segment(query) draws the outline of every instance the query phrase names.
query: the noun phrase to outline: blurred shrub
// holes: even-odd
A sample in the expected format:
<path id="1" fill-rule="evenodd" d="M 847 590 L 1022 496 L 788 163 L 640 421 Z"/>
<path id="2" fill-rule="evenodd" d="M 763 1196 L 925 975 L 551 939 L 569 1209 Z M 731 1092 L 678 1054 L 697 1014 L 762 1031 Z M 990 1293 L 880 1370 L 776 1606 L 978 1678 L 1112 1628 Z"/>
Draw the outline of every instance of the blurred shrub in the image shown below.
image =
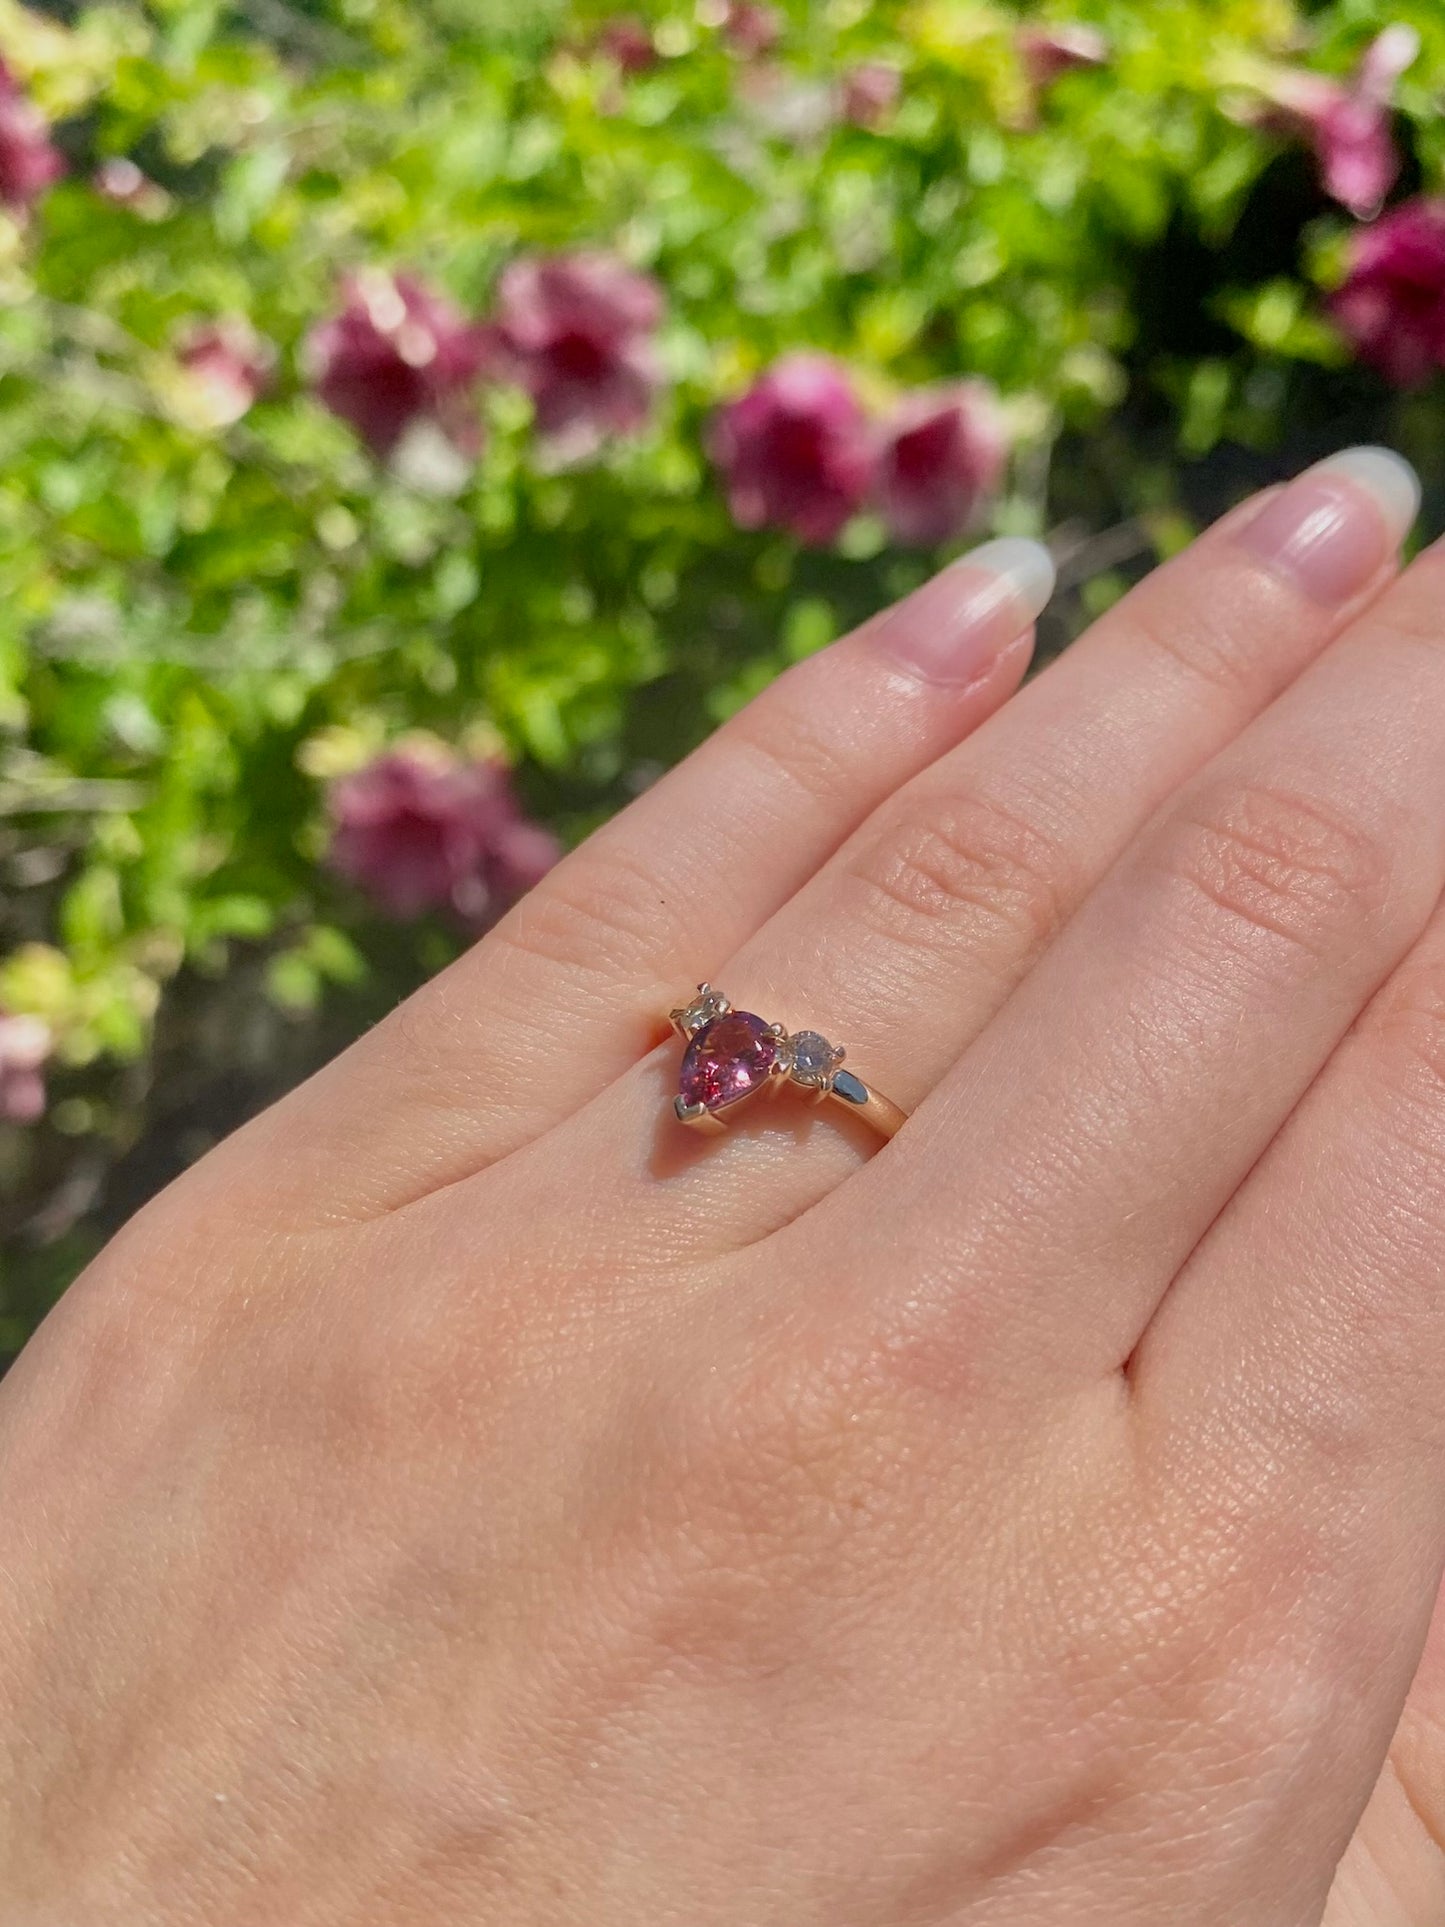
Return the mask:
<path id="1" fill-rule="evenodd" d="M 1392 438 L 1440 485 L 1445 433 L 1445 220 L 1427 196 L 1445 187 L 1445 18 L 1434 1 L 1100 0 L 1018 11 L 968 0 L 757 6 L 722 0 L 606 8 L 474 0 L 119 0 L 34 12 L 0 0 L 0 1110 L 7 1225 L 0 1344 L 13 1346 L 105 1228 L 221 1129 L 453 952 L 518 888 L 781 667 L 910 586 L 977 528 L 1052 534 L 1068 585 L 1050 647 L 1246 487 L 1351 438 Z"/>

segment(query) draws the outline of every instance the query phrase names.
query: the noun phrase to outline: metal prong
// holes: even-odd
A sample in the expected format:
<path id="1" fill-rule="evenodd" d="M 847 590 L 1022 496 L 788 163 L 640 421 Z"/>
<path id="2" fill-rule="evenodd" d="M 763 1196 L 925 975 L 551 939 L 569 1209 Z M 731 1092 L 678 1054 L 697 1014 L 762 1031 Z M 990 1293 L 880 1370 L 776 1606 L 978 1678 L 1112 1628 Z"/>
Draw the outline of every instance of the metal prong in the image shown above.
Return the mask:
<path id="1" fill-rule="evenodd" d="M 719 1118 L 700 1103 L 690 1105 L 679 1095 L 674 1101 L 675 1114 L 680 1122 L 701 1133 L 709 1135 L 720 1135 L 727 1128 Z"/>

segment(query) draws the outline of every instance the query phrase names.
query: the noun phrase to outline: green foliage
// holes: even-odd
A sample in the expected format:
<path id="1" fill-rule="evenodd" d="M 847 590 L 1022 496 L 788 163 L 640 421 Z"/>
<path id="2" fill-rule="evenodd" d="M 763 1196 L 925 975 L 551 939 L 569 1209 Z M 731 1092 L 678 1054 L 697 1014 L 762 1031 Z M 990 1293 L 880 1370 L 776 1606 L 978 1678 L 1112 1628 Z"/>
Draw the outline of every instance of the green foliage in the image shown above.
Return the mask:
<path id="1" fill-rule="evenodd" d="M 1343 73 L 1390 20 L 1412 21 L 1425 44 L 1399 91 L 1408 187 L 1445 180 L 1445 17 L 1434 0 L 1343 0 L 1299 13 L 1285 0 L 1101 0 L 1028 14 L 1098 26 L 1113 49 L 1106 69 L 1071 73 L 1036 100 L 1014 45 L 1019 14 L 969 0 L 791 5 L 779 59 L 794 129 L 691 1 L 637 1 L 665 58 L 630 81 L 588 50 L 607 7 L 472 0 L 112 0 L 46 15 L 0 6 L 0 49 L 56 124 L 72 170 L 0 247 L 0 1006 L 45 1016 L 59 1039 L 50 1121 L 4 1137 L 14 1228 L 0 1310 L 18 1329 L 84 1250 L 76 1213 L 113 1218 L 132 1192 L 110 1182 L 165 1109 L 178 1025 L 207 1036 L 205 1010 L 279 1006 L 272 1065 L 249 1071 L 258 1096 L 290 1073 L 285 1027 L 337 999 L 347 1025 L 443 959 L 458 939 L 441 928 L 389 929 L 322 866 L 324 781 L 408 729 L 504 745 L 534 812 L 573 840 L 776 671 L 917 581 L 925 567 L 864 522 L 830 555 L 733 528 L 703 452 L 708 414 L 780 351 L 808 345 L 838 354 L 876 393 L 969 373 L 1004 394 L 1018 448 L 998 527 L 1063 533 L 1075 552 L 1073 621 L 1119 592 L 1118 549 L 1093 568 L 1087 534 L 1137 518 L 1162 543 L 1280 465 L 1364 432 L 1398 439 L 1439 480 L 1440 392 L 1398 402 L 1351 362 L 1321 307 L 1351 221 L 1321 195 L 1311 159 L 1237 113 L 1263 60 Z M 478 314 L 513 256 L 581 244 L 610 246 L 665 285 L 668 390 L 651 431 L 569 471 L 539 462 L 526 402 L 504 387 L 486 392 L 487 454 L 453 490 L 429 490 L 380 465 L 309 392 L 303 346 L 349 268 L 410 268 Z M 241 422 L 217 429 L 175 351 L 186 325 L 241 314 L 279 353 L 273 385 Z M 901 104 L 876 131 L 809 115 L 851 63 L 872 58 L 903 70 Z M 154 184 L 130 207 L 97 192 L 95 166 L 131 157 Z"/>

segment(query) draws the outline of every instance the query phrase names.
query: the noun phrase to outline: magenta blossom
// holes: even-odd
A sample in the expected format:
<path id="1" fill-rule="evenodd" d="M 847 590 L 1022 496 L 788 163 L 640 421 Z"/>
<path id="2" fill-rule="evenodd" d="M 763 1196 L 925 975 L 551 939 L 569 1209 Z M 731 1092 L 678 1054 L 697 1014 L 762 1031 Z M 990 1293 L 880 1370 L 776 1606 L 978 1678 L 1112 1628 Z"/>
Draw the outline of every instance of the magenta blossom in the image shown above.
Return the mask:
<path id="1" fill-rule="evenodd" d="M 178 361 L 186 370 L 201 400 L 204 419 L 214 427 L 226 427 L 241 419 L 268 385 L 275 353 L 244 319 L 232 316 L 212 322 L 193 324 L 179 335 L 176 351 Z"/>
<path id="2" fill-rule="evenodd" d="M 605 21 L 596 35 L 596 46 L 599 52 L 610 58 L 624 75 L 634 75 L 648 71 L 658 64 L 659 57 L 651 34 L 645 23 L 634 15 L 622 14 Z"/>
<path id="3" fill-rule="evenodd" d="M 52 1050 L 53 1042 L 49 1026 L 34 1016 L 0 1013 L 0 1117 L 12 1123 L 33 1123 L 43 1115 L 47 1103 L 43 1070 Z"/>
<path id="4" fill-rule="evenodd" d="M 1008 442 L 996 395 L 986 382 L 969 382 L 905 397 L 888 426 L 878 465 L 875 487 L 878 505 L 896 542 L 931 547 L 958 536 L 970 525 L 999 486 L 1007 460 Z"/>
<path id="5" fill-rule="evenodd" d="M 1364 219 L 1379 211 L 1399 176 L 1402 162 L 1393 138 L 1391 115 L 1397 81 L 1419 56 L 1419 34 L 1409 25 L 1397 24 L 1380 34 L 1367 50 L 1355 74 L 1345 81 L 1300 70 L 1282 70 L 1260 83 L 1259 91 L 1267 106 L 1261 119 L 1307 140 L 1317 156 L 1326 193 L 1357 216 Z"/>
<path id="6" fill-rule="evenodd" d="M 312 332 L 307 348 L 316 393 L 326 406 L 353 426 L 378 456 L 389 456 L 411 427 L 423 422 L 435 423 L 463 453 L 476 454 L 482 437 L 469 397 L 489 361 L 490 343 L 486 330 L 465 320 L 446 298 L 432 291 L 411 276 L 368 270 L 345 278 L 341 311 Z"/>
<path id="7" fill-rule="evenodd" d="M 841 119 L 863 128 L 875 128 L 887 118 L 897 104 L 901 93 L 902 77 L 897 67 L 880 61 L 858 63 L 843 74 L 839 89 L 838 109 Z"/>
<path id="8" fill-rule="evenodd" d="M 104 160 L 96 167 L 91 182 L 99 194 L 116 205 L 140 210 L 160 191 L 135 162 L 127 157 L 115 156 Z"/>
<path id="9" fill-rule="evenodd" d="M 725 40 L 733 52 L 745 59 L 761 58 L 774 51 L 781 41 L 783 30 L 781 17 L 773 7 L 754 0 L 727 0 L 721 15 L 720 24 Z"/>
<path id="10" fill-rule="evenodd" d="M 1356 235 L 1348 277 L 1332 298 L 1331 313 L 1361 358 L 1399 386 L 1419 386 L 1445 364 L 1445 201 L 1418 199 L 1400 207 Z"/>
<path id="11" fill-rule="evenodd" d="M 812 545 L 828 544 L 864 503 L 875 478 L 875 439 L 846 369 L 827 356 L 799 352 L 777 361 L 745 394 L 722 410 L 713 427 L 710 453 L 725 477 L 731 513 L 742 528 L 784 527 Z"/>
<path id="12" fill-rule="evenodd" d="M 506 768 L 496 761 L 464 762 L 439 745 L 423 744 L 394 749 L 333 784 L 328 800 L 333 829 L 328 861 L 338 872 L 363 888 L 390 916 L 413 919 L 429 911 L 449 911 L 475 926 L 485 923 L 539 880 L 561 853 L 555 839 L 525 816 L 514 794 Z"/>
<path id="13" fill-rule="evenodd" d="M 500 363 L 532 394 L 539 431 L 562 452 L 574 458 L 591 453 L 608 435 L 633 432 L 645 426 L 661 382 L 654 337 L 665 310 L 661 289 L 652 278 L 632 271 L 614 256 L 597 251 L 516 260 L 501 275 L 494 327 Z"/>
<path id="14" fill-rule="evenodd" d="M 1016 38 L 1016 46 L 1031 84 L 1037 90 L 1047 89 L 1068 72 L 1101 66 L 1107 63 L 1110 53 L 1109 43 L 1103 34 L 1091 27 L 1077 24 L 1061 24 L 1052 26 L 1039 25 L 1020 28 Z"/>
<path id="15" fill-rule="evenodd" d="M 0 204 L 15 214 L 23 215 L 68 168 L 64 158 L 49 138 L 49 127 L 43 115 L 21 88 L 6 63 L 0 59 Z"/>

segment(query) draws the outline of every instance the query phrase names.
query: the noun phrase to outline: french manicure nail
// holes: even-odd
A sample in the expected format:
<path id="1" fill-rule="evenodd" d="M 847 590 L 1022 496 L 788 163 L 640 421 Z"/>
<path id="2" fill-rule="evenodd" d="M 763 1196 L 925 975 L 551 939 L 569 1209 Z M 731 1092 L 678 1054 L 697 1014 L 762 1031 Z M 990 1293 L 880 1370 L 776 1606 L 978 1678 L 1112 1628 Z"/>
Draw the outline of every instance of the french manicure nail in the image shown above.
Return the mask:
<path id="1" fill-rule="evenodd" d="M 1359 447 L 1340 452 L 1305 472 L 1268 502 L 1240 534 L 1243 544 L 1260 559 L 1297 582 L 1312 599 L 1327 606 L 1345 602 L 1365 588 L 1404 541 L 1418 514 L 1422 492 L 1415 471 L 1404 458 L 1385 448 Z"/>
<path id="2" fill-rule="evenodd" d="M 1032 540 L 1008 537 L 994 540 L 955 561 L 894 609 L 880 622 L 873 636 L 901 668 L 927 682 L 963 687 L 979 680 L 1008 645 L 1027 631 L 1053 595 L 1057 572 L 1047 549 Z"/>

